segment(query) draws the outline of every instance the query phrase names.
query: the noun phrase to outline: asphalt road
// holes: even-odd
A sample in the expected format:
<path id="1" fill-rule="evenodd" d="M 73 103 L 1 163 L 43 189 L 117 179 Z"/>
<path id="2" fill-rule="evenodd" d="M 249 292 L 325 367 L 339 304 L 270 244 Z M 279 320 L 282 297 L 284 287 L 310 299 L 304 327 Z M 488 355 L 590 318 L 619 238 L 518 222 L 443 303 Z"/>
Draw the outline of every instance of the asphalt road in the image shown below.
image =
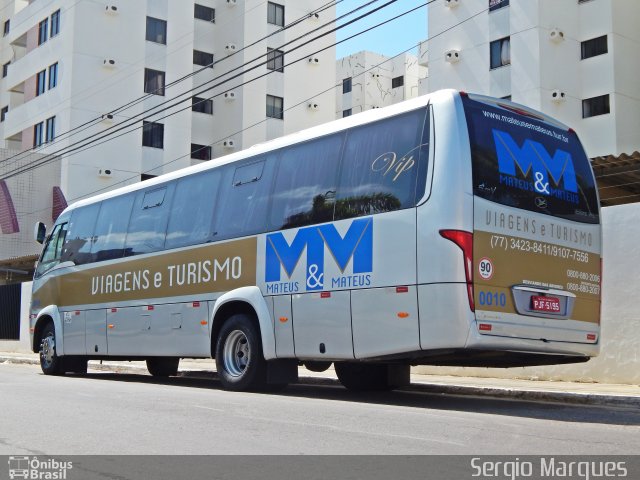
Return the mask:
<path id="1" fill-rule="evenodd" d="M 159 381 L 149 376 L 99 373 L 83 377 L 45 377 L 36 366 L 0 364 L 0 455 L 153 454 L 461 454 L 487 455 L 635 454 L 640 450 L 640 411 L 634 409 L 541 403 L 411 392 L 398 392 L 355 395 L 338 386 L 316 385 L 294 385 L 281 394 L 236 393 L 223 391 L 217 381 L 209 379 L 177 378 Z"/>

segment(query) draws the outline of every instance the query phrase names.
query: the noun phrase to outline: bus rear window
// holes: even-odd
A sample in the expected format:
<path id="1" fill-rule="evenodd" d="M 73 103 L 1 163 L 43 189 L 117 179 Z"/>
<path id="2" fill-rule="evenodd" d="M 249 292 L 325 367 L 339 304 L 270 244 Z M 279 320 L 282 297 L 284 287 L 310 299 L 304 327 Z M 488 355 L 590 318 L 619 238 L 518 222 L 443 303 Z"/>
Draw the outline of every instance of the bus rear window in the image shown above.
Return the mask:
<path id="1" fill-rule="evenodd" d="M 588 159 L 575 133 L 549 123 L 526 112 L 518 113 L 516 106 L 505 103 L 486 103 L 462 96 L 469 133 L 472 161 L 474 194 L 478 196 L 501 204 L 583 223 L 599 223 L 598 200 L 594 176 Z"/>

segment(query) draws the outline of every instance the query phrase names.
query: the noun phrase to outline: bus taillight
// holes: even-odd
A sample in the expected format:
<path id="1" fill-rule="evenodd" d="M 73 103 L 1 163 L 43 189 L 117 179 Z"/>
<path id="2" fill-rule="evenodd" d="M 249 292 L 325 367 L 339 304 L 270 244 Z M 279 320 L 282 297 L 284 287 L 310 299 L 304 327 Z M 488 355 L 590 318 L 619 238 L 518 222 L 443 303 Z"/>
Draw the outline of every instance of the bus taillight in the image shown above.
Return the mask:
<path id="1" fill-rule="evenodd" d="M 469 232 L 457 230 L 440 230 L 440 235 L 456 244 L 462 251 L 463 255 L 465 274 L 469 304 L 471 311 L 475 311 L 473 281 L 473 234 Z"/>

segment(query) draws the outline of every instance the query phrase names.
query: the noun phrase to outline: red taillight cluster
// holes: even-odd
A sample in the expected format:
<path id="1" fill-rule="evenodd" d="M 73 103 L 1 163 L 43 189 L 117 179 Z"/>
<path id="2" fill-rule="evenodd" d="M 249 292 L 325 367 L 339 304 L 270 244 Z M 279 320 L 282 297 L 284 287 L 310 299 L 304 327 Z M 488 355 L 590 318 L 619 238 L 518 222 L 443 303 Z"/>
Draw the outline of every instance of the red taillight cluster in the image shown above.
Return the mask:
<path id="1" fill-rule="evenodd" d="M 473 283 L 473 234 L 469 232 L 458 230 L 440 230 L 440 235 L 456 244 L 463 251 L 463 257 L 469 304 L 471 310 L 475 311 Z"/>

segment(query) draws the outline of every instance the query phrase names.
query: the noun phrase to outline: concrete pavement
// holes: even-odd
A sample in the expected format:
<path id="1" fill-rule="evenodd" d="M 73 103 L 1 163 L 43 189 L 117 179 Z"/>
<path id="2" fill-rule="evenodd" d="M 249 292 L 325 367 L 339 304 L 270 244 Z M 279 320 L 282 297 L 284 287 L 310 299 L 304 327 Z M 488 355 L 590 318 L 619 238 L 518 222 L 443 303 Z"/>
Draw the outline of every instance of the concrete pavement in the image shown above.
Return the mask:
<path id="1" fill-rule="evenodd" d="M 403 390 L 456 395 L 468 395 L 541 401 L 580 404 L 640 407 L 640 386 L 611 384 L 545 381 L 533 380 L 467 377 L 411 374 L 411 385 Z M 145 362 L 107 361 L 89 361 L 89 371 L 107 371 L 113 373 L 148 374 Z M 184 359 L 180 361 L 179 376 L 198 378 L 215 377 L 215 362 L 210 359 Z M 301 367 L 299 373 L 301 384 L 319 384 L 336 385 L 338 381 L 333 368 L 321 373 L 313 372 Z M 39 364 L 38 354 L 0 352 L 0 363 L 19 364 Z"/>

